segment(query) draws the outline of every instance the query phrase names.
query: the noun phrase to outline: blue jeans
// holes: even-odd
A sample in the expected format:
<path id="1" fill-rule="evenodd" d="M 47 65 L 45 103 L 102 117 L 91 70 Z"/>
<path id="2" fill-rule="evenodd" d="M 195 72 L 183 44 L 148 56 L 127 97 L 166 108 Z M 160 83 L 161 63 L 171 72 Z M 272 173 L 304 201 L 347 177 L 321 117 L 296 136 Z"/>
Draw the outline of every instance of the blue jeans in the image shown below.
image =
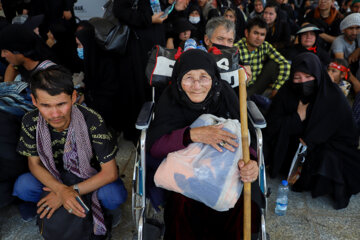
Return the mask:
<path id="1" fill-rule="evenodd" d="M 40 199 L 41 194 L 43 193 L 43 189 L 44 185 L 39 181 L 30 173 L 25 173 L 18 177 L 16 181 L 14 186 L 13 195 L 25 201 L 37 203 Z M 109 210 L 113 210 L 120 206 L 126 200 L 127 196 L 127 192 L 121 179 L 119 177 L 117 180 L 100 188 L 97 193 L 98 194 L 98 198 L 102 206 Z"/>

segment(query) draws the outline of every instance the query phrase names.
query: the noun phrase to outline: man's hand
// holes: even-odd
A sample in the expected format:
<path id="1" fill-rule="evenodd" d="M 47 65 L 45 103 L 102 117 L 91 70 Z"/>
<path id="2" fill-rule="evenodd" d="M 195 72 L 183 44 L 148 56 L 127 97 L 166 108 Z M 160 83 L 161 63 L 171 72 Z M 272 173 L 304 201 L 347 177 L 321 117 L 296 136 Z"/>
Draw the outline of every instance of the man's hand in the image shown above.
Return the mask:
<path id="1" fill-rule="evenodd" d="M 241 181 L 246 182 L 253 182 L 257 179 L 259 172 L 259 170 L 257 162 L 253 160 L 250 160 L 246 165 L 245 163 L 242 159 L 238 162 L 238 166 L 240 171 Z"/>
<path id="2" fill-rule="evenodd" d="M 152 23 L 155 24 L 162 24 L 164 20 L 166 20 L 168 16 L 162 18 L 161 16 L 165 13 L 162 12 L 158 12 L 160 13 L 157 13 L 153 15 L 152 16 Z"/>
<path id="3" fill-rule="evenodd" d="M 38 208 L 37 213 L 40 214 L 41 212 L 40 218 L 44 218 L 46 215 L 49 220 L 53 214 L 57 209 L 63 205 L 66 210 L 70 211 L 72 208 L 71 213 L 80 217 L 85 217 L 85 211 L 77 201 L 75 196 L 78 196 L 77 192 L 71 187 L 65 186 L 61 192 L 57 193 L 53 192 L 50 188 L 44 187 L 43 190 L 50 192 L 47 196 L 41 199 L 37 204 Z"/>
<path id="4" fill-rule="evenodd" d="M 272 98 L 277 94 L 278 90 L 274 89 L 273 89 L 271 93 L 270 98 Z"/>
<path id="5" fill-rule="evenodd" d="M 67 20 L 70 20 L 72 18 L 72 14 L 71 11 L 63 11 L 63 18 Z"/>
<path id="6" fill-rule="evenodd" d="M 247 84 L 251 81 L 252 77 L 252 75 L 251 66 L 249 65 L 244 65 L 243 67 L 247 75 L 247 77 L 246 84 Z"/>
<path id="7" fill-rule="evenodd" d="M 297 112 L 302 122 L 303 121 L 306 119 L 306 111 L 309 104 L 310 103 L 304 104 L 302 103 L 300 99 L 299 104 L 297 110 Z"/>
<path id="8" fill-rule="evenodd" d="M 178 11 L 182 11 L 186 9 L 190 1 L 191 0 L 177 0 L 177 1 L 175 5 L 175 9 Z"/>
<path id="9" fill-rule="evenodd" d="M 208 126 L 193 128 L 190 131 L 190 137 L 193 142 L 199 142 L 211 145 L 213 147 L 220 152 L 222 152 L 221 146 L 233 152 L 235 151 L 234 147 L 236 148 L 240 145 L 236 142 L 237 136 L 226 131 L 221 129 L 225 126 L 222 124 L 219 125 L 216 125 Z"/>
<path id="10" fill-rule="evenodd" d="M 45 217 L 46 216 L 49 220 L 53 214 L 62 204 L 61 199 L 53 192 L 49 188 L 45 187 L 42 189 L 45 191 L 51 192 L 49 194 L 40 200 L 37 204 L 38 210 L 37 209 L 37 214 L 40 214 L 40 217 L 41 219 Z"/>
<path id="11" fill-rule="evenodd" d="M 58 197 L 60 198 L 63 205 L 65 209 L 69 211 L 69 213 L 71 213 L 75 215 L 80 217 L 84 217 L 86 216 L 85 211 L 82 207 L 77 201 L 76 198 L 79 194 L 71 187 L 67 186 L 64 186 L 57 194 Z"/>
<path id="12" fill-rule="evenodd" d="M 348 63 L 350 64 L 354 62 L 358 61 L 358 60 L 360 56 L 360 48 L 358 48 L 352 53 L 351 54 L 348 58 Z"/>

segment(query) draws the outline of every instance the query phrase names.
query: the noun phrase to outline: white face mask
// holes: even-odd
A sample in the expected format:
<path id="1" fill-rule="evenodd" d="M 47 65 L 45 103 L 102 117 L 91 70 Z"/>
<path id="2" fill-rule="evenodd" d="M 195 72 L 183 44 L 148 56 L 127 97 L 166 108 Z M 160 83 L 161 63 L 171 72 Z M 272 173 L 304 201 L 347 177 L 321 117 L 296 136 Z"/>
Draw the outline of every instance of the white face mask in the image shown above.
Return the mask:
<path id="1" fill-rule="evenodd" d="M 189 20 L 192 24 L 196 24 L 200 22 L 200 17 L 195 17 L 189 16 Z"/>

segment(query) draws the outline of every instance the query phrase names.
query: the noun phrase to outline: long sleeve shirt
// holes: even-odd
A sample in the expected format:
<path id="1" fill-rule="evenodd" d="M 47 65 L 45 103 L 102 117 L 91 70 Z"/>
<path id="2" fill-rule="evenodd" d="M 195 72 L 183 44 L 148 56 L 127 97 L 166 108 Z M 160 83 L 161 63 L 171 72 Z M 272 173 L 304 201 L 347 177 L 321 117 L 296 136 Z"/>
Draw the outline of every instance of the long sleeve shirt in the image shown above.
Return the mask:
<path id="1" fill-rule="evenodd" d="M 280 88 L 285 82 L 288 78 L 290 74 L 290 68 L 291 68 L 290 64 L 271 44 L 266 41 L 259 47 L 255 51 L 250 52 L 247 47 L 246 38 L 242 38 L 241 40 L 237 42 L 234 46 L 238 47 L 241 61 L 242 62 L 251 66 L 252 74 L 252 78 L 250 82 L 249 80 L 248 86 L 254 84 L 262 70 L 265 59 L 271 59 L 275 61 L 279 66 L 279 71 L 278 78 L 272 86 L 273 89 L 279 90 Z"/>

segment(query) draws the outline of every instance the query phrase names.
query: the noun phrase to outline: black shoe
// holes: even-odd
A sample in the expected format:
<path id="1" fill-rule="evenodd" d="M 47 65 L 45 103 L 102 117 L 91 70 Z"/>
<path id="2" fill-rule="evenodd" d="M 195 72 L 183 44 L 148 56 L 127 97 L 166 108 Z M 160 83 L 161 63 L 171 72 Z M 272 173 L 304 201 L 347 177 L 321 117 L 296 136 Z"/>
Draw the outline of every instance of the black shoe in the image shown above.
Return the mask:
<path id="1" fill-rule="evenodd" d="M 24 222 L 28 222 L 34 219 L 36 215 L 37 208 L 35 203 L 29 202 L 23 202 L 18 205 L 18 206 L 20 213 L 21 216 Z"/>
<path id="2" fill-rule="evenodd" d="M 13 183 L 7 182 L 1 182 L 0 185 L 0 208 L 6 207 L 7 206 L 13 202 L 15 198 L 12 195 L 12 193 Z"/>

